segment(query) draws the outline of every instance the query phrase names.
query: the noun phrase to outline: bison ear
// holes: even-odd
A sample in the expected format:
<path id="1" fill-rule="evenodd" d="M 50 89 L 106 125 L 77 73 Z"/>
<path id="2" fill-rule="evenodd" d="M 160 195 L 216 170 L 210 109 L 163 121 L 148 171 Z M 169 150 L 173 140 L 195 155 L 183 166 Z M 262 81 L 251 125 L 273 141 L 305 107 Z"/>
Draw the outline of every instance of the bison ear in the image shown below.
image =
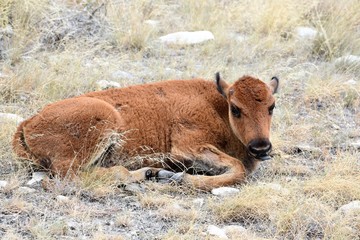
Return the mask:
<path id="1" fill-rule="evenodd" d="M 217 89 L 221 95 L 225 98 L 227 98 L 228 85 L 225 81 L 220 78 L 220 74 L 218 71 L 215 76 Z"/>
<path id="2" fill-rule="evenodd" d="M 273 94 L 277 93 L 279 84 L 279 80 L 278 78 L 274 76 L 275 77 L 272 77 L 270 82 L 269 85 L 270 89 L 271 89 Z"/>

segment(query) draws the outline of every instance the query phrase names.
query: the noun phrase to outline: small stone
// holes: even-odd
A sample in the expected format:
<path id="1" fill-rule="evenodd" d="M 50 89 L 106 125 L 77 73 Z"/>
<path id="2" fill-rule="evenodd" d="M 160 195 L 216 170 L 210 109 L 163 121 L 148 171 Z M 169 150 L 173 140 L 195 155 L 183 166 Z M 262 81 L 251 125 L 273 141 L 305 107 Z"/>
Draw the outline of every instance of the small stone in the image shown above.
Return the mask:
<path id="1" fill-rule="evenodd" d="M 111 74 L 112 78 L 119 79 L 133 79 L 134 77 L 133 75 L 127 72 L 119 70 L 116 71 Z"/>
<path id="2" fill-rule="evenodd" d="M 207 232 L 211 235 L 218 237 L 222 239 L 228 239 L 228 238 L 224 229 L 222 229 L 214 225 L 209 225 L 207 229 Z"/>
<path id="3" fill-rule="evenodd" d="M 72 220 L 70 221 L 68 221 L 67 224 L 69 229 L 71 230 L 75 230 L 79 228 L 79 224 L 76 222 Z"/>
<path id="4" fill-rule="evenodd" d="M 100 80 L 95 83 L 97 87 L 97 89 L 102 90 L 108 89 L 111 88 L 116 88 L 120 87 L 120 84 L 116 82 L 112 81 L 102 80 Z"/>
<path id="5" fill-rule="evenodd" d="M 5 188 L 7 186 L 8 182 L 6 181 L 1 180 L 0 183 L 0 189 Z"/>
<path id="6" fill-rule="evenodd" d="M 211 190 L 211 192 L 213 195 L 220 196 L 228 196 L 236 194 L 240 192 L 240 190 L 235 188 L 229 187 L 218 187 L 220 188 L 215 188 Z"/>
<path id="7" fill-rule="evenodd" d="M 353 79 L 351 79 L 347 81 L 346 80 L 345 84 L 350 85 L 356 85 L 357 83 L 358 82 Z"/>
<path id="8" fill-rule="evenodd" d="M 360 139 L 359 141 L 350 143 L 350 146 L 356 149 L 360 149 Z"/>
<path id="9" fill-rule="evenodd" d="M 135 193 L 144 192 L 144 190 L 141 186 L 140 184 L 136 183 L 130 183 L 126 185 L 124 189 L 124 190 Z"/>
<path id="10" fill-rule="evenodd" d="M 248 38 L 248 36 L 243 34 L 237 33 L 230 33 L 229 35 L 231 36 L 229 37 L 237 41 L 238 42 L 243 42 L 247 40 Z"/>
<path id="11" fill-rule="evenodd" d="M 228 225 L 230 226 L 226 226 L 222 229 L 224 229 L 227 235 L 232 235 L 237 236 L 235 235 L 240 235 L 247 231 L 243 226 L 237 225 Z"/>
<path id="12" fill-rule="evenodd" d="M 159 23 L 160 22 L 156 20 L 152 20 L 150 19 L 143 22 L 146 24 L 147 24 L 152 27 L 156 27 Z"/>
<path id="13" fill-rule="evenodd" d="M 360 201 L 358 200 L 356 200 L 342 206 L 338 209 L 338 211 L 345 214 L 349 213 L 353 211 L 360 210 Z"/>
<path id="14" fill-rule="evenodd" d="M 16 191 L 20 194 L 27 194 L 35 192 L 36 190 L 32 188 L 26 187 L 18 187 L 20 188 Z"/>
<path id="15" fill-rule="evenodd" d="M 24 119 L 18 115 L 10 113 L 0 113 L 0 123 L 11 122 L 16 122 L 14 123 L 18 124 L 25 120 Z"/>
<path id="16" fill-rule="evenodd" d="M 63 203 L 69 202 L 70 198 L 66 196 L 61 195 L 57 195 L 59 196 L 56 196 L 56 200 Z"/>
<path id="17" fill-rule="evenodd" d="M 335 65 L 360 65 L 360 56 L 352 55 L 346 55 L 348 56 L 343 56 L 338 58 L 334 60 Z"/>
<path id="18" fill-rule="evenodd" d="M 265 183 L 259 182 L 259 185 L 265 187 L 269 188 L 273 190 L 283 194 L 286 195 L 290 193 L 291 192 L 287 189 L 283 187 L 279 184 L 275 183 Z"/>
<path id="19" fill-rule="evenodd" d="M 32 177 L 32 179 L 25 184 L 30 186 L 34 184 L 42 181 L 47 175 L 47 173 L 45 172 L 33 172 Z"/>
<path id="20" fill-rule="evenodd" d="M 198 207 L 202 207 L 204 204 L 204 199 L 202 198 L 197 198 L 192 201 L 194 204 L 195 205 Z"/>
<path id="21" fill-rule="evenodd" d="M 195 44 L 204 42 L 215 39 L 214 38 L 214 36 L 211 32 L 207 31 L 196 31 L 192 32 L 177 32 L 173 33 L 160 37 L 160 41 L 167 44 Z"/>
<path id="22" fill-rule="evenodd" d="M 295 33 L 298 38 L 305 39 L 315 39 L 316 35 L 317 37 L 318 31 L 316 29 L 309 27 L 305 27 L 302 26 L 295 28 Z"/>
<path id="23" fill-rule="evenodd" d="M 321 154 L 322 152 L 320 148 L 311 146 L 307 144 L 298 144 L 296 148 L 296 152 L 301 153 L 301 152 L 317 154 Z"/>

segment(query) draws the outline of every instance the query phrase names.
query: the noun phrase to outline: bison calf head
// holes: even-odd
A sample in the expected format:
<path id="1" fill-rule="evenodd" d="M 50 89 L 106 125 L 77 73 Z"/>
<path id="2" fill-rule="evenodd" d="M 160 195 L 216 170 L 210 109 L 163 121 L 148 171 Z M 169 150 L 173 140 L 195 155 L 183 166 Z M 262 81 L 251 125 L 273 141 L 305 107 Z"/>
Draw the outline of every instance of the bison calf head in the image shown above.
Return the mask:
<path id="1" fill-rule="evenodd" d="M 216 75 L 216 82 L 218 90 L 226 99 L 228 103 L 229 113 L 229 120 L 232 130 L 237 137 L 247 148 L 248 153 L 255 158 L 259 160 L 266 160 L 270 159 L 269 154 L 271 150 L 272 146 L 269 140 L 270 127 L 273 110 L 275 106 L 275 101 L 273 94 L 277 91 L 279 80 L 275 77 L 273 77 L 268 85 L 258 79 L 248 76 L 244 76 L 231 85 L 222 80 L 218 72 Z"/>

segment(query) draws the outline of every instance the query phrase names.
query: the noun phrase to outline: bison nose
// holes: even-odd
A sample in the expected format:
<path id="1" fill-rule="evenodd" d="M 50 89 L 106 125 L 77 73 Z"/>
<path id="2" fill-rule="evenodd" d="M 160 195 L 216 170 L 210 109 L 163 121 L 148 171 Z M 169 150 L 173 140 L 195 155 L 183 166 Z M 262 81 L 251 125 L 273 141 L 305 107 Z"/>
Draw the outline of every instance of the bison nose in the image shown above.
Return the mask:
<path id="1" fill-rule="evenodd" d="M 269 154 L 272 148 L 272 146 L 268 139 L 257 139 L 256 140 L 252 140 L 248 145 L 248 150 L 250 154 L 251 155 L 257 159 L 264 161 L 265 160 L 269 160 L 270 158 Z"/>

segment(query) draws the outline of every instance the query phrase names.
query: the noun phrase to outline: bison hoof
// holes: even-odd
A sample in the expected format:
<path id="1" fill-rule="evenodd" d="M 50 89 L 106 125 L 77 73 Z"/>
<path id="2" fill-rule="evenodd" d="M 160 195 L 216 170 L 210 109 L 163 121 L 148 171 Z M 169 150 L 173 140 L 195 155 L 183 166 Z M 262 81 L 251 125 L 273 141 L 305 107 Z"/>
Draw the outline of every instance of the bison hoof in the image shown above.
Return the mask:
<path id="1" fill-rule="evenodd" d="M 153 176 L 153 171 L 150 169 L 145 172 L 145 176 L 146 180 L 150 180 Z"/>
<path id="2" fill-rule="evenodd" d="M 157 175 L 157 178 L 158 182 L 163 183 L 180 183 L 182 181 L 183 177 L 183 173 L 175 173 L 170 171 L 164 170 L 160 170 Z"/>

